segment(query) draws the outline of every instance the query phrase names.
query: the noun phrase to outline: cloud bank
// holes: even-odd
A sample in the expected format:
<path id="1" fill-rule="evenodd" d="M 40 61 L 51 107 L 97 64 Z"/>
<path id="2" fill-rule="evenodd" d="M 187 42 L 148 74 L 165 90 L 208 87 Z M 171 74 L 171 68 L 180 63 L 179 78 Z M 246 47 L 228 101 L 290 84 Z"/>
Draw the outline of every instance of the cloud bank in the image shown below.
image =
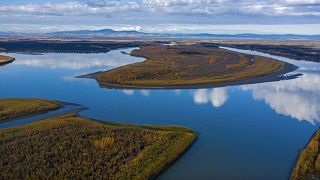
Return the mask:
<path id="1" fill-rule="evenodd" d="M 284 15 L 294 16 L 309 15 L 320 16 L 320 0 L 279 0 L 281 1 L 269 0 L 264 1 L 258 0 L 252 0 L 248 1 L 240 0 L 158 0 L 128 1 L 96 0 L 90 0 L 86 2 L 69 2 L 53 3 L 31 4 L 32 3 L 17 5 L 5 5 L 0 7 L 0 12 L 5 13 L 22 13 L 50 15 L 76 15 L 99 14 L 106 14 L 127 11 L 152 12 L 158 12 L 170 14 L 190 15 L 195 14 L 211 15 L 226 14 L 259 15 L 271 15 L 269 16 Z"/>
<path id="2" fill-rule="evenodd" d="M 259 0 L 197 0 L 109 0 L 65 1 L 39 3 L 32 3 L 32 0 L 26 0 L 19 4 L 10 4 L 10 1 L 5 0 L 6 4 L 0 5 L 0 22 L 7 25 L 18 24 L 28 24 L 44 26 L 60 25 L 89 26 L 103 27 L 113 25 L 127 25 L 149 27 L 161 24 L 192 24 L 200 28 L 202 24 L 267 24 L 320 24 L 320 0 L 267 0 L 263 1 Z M 145 29 L 151 30 L 150 27 Z"/>

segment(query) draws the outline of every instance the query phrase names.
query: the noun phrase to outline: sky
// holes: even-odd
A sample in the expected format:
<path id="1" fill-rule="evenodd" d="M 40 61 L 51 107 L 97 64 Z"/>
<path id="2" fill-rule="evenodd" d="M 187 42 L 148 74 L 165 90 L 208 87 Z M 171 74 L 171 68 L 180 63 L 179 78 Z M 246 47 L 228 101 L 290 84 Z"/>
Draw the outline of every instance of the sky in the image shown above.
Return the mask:
<path id="1" fill-rule="evenodd" d="M 305 34 L 309 35 L 320 34 L 320 0 L 208 0 L 63 0 L 0 0 L 0 20 L 1 26 L 0 31 L 29 32 L 33 33 L 72 30 L 81 30 L 85 29 L 94 30 L 108 28 L 119 30 L 134 30 L 146 32 L 169 33 L 205 33 L 228 34 L 254 33 L 259 34 Z"/>

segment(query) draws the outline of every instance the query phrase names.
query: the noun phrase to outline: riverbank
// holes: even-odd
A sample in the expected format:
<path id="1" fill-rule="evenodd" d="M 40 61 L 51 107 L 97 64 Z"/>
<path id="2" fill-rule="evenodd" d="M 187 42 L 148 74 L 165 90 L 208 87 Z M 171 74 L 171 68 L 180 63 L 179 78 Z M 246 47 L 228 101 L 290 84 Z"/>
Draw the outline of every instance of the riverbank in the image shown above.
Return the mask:
<path id="1" fill-rule="evenodd" d="M 0 66 L 3 65 L 11 63 L 16 59 L 8 56 L 6 56 L 0 55 Z"/>
<path id="2" fill-rule="evenodd" d="M 4 99 L 0 99 L 0 122 L 3 121 L 13 119 L 24 116 L 29 115 L 37 114 L 38 113 L 42 113 L 58 109 L 64 106 L 60 103 L 55 101 L 40 99 L 34 99 L 14 98 L 6 98 Z"/>
<path id="3" fill-rule="evenodd" d="M 266 53 L 278 56 L 281 56 L 286 57 L 291 59 L 309 61 L 316 62 L 320 62 L 320 45 L 319 41 L 313 41 L 309 42 L 303 41 L 280 41 L 246 40 L 241 41 L 237 40 L 225 40 L 223 41 L 217 41 L 217 45 L 228 47 L 248 50 L 252 50 Z"/>
<path id="4" fill-rule="evenodd" d="M 273 59 L 264 57 L 244 54 L 231 51 L 213 46 L 191 45 L 163 46 L 146 46 L 131 52 L 131 55 L 146 58 L 145 61 L 124 66 L 103 72 L 98 72 L 78 77 L 83 78 L 95 78 L 101 87 L 128 89 L 139 89 L 192 88 L 219 87 L 221 86 L 247 84 L 274 81 L 281 80 L 287 78 L 281 75 L 294 71 L 297 67 L 291 64 Z M 294 76 L 288 78 L 294 78 Z"/>
<path id="5" fill-rule="evenodd" d="M 319 148 L 320 148 L 319 144 L 320 140 L 320 130 L 316 131 L 318 132 L 315 132 L 306 146 L 303 150 L 299 152 L 299 156 L 295 165 L 291 173 L 291 175 L 290 179 L 293 180 L 317 179 L 319 179 L 320 177 L 320 153 Z"/>
<path id="6" fill-rule="evenodd" d="M 155 178 L 188 150 L 196 140 L 198 135 L 190 129 L 179 126 L 159 126 L 137 125 L 122 124 L 96 120 L 70 113 L 21 126 L 10 128 L 0 130 L 0 140 L 2 143 L 0 152 L 4 158 L 0 162 L 0 168 L 3 178 L 8 179 L 24 178 L 29 177 L 34 179 L 38 179 L 43 177 L 66 178 L 101 178 L 103 179 L 113 177 L 117 179 L 153 179 Z M 2 102 L 1 106 L 10 107 L 17 107 L 16 102 L 7 100 L 6 103 Z M 37 107 L 41 107 L 46 100 L 38 100 L 30 99 L 32 105 L 37 104 Z M 33 112 L 37 110 L 30 110 L 31 106 L 29 106 L 28 112 Z M 24 105 L 28 99 L 23 99 Z M 12 110 L 12 116 L 17 114 Z"/>

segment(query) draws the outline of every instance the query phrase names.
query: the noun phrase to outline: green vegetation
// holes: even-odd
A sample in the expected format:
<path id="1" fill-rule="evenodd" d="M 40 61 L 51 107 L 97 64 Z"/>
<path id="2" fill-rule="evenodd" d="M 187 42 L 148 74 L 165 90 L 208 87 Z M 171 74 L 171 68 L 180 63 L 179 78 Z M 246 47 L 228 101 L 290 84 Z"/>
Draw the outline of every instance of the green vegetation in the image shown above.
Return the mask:
<path id="1" fill-rule="evenodd" d="M 212 46 L 198 45 L 179 45 L 175 46 L 146 46 L 133 51 L 130 55 L 142 57 L 148 59 L 143 62 L 124 66 L 107 72 L 99 73 L 95 77 L 100 84 L 104 86 L 135 87 L 167 87 L 207 85 L 215 85 L 225 83 L 230 83 L 242 80 L 246 80 L 281 72 L 286 68 L 287 63 L 269 58 L 258 56 L 248 55 L 227 50 Z"/>
<path id="2" fill-rule="evenodd" d="M 300 153 L 299 158 L 292 172 L 291 177 L 292 180 L 316 179 L 320 179 L 320 143 L 319 145 L 320 139 L 320 130 L 318 130 L 313 136 L 312 138 L 304 150 Z"/>
<path id="3" fill-rule="evenodd" d="M 0 65 L 6 64 L 11 62 L 14 61 L 14 58 L 8 56 L 0 55 Z"/>
<path id="4" fill-rule="evenodd" d="M 30 114 L 43 112 L 60 108 L 63 106 L 59 103 L 54 101 L 38 99 L 31 99 L 13 98 L 9 98 L 7 99 L 0 99 L 0 121 L 3 121 L 11 118 L 15 118 L 21 116 L 28 115 Z"/>
<path id="5" fill-rule="evenodd" d="M 175 126 L 171 127 L 142 126 L 136 125 L 129 125 L 114 123 L 104 123 L 91 120 L 71 114 L 66 115 L 41 121 L 18 127 L 0 130 L 0 170 L 1 172 L 0 179 L 106 179 L 153 179 L 171 163 L 185 152 L 195 140 L 197 135 L 189 129 Z"/>

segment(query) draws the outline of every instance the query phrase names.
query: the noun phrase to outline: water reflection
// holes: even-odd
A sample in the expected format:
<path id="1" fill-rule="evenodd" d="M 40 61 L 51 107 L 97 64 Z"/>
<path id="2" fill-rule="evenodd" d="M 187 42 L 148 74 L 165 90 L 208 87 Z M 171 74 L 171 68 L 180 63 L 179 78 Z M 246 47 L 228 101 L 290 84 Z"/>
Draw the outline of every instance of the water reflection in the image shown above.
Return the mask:
<path id="1" fill-rule="evenodd" d="M 217 88 L 210 90 L 206 89 L 202 89 L 196 90 L 193 92 L 193 98 L 195 103 L 198 104 L 206 104 L 210 102 L 211 102 L 212 106 L 215 107 L 221 107 L 228 99 L 228 94 L 226 88 Z"/>
<path id="2" fill-rule="evenodd" d="M 263 56 L 269 57 L 291 63 L 299 67 L 296 71 L 297 73 L 301 73 L 304 75 L 299 78 L 290 80 L 274 82 L 270 83 L 265 83 L 253 85 L 247 85 L 241 86 L 241 89 L 246 90 L 252 90 L 252 95 L 255 100 L 264 101 L 271 108 L 277 113 L 282 115 L 289 116 L 298 120 L 305 120 L 310 122 L 314 124 L 320 121 L 320 63 L 310 62 L 301 60 L 299 61 L 283 57 L 275 56 L 264 53 L 254 51 L 246 50 L 240 50 L 232 48 L 226 48 L 234 51 Z"/>
<path id="3" fill-rule="evenodd" d="M 122 90 L 123 93 L 129 96 L 135 95 L 133 94 L 136 92 L 137 92 L 146 97 L 148 97 L 150 95 L 150 91 L 148 90 L 130 90 L 126 89 L 128 90 Z"/>
<path id="4" fill-rule="evenodd" d="M 20 65 L 24 65 L 32 67 L 36 67 L 43 68 L 41 67 L 50 68 L 61 68 L 74 70 L 83 69 L 90 69 L 93 71 L 97 69 L 108 69 L 121 66 L 132 63 L 139 62 L 143 60 L 143 58 L 134 57 L 121 53 L 123 51 L 129 53 L 135 48 L 127 48 L 129 49 L 111 51 L 107 53 L 101 53 L 81 54 L 73 53 L 75 54 L 69 53 L 47 53 L 42 55 L 38 55 L 14 54 L 16 61 L 13 65 L 19 66 Z"/>
<path id="5" fill-rule="evenodd" d="M 298 120 L 306 120 L 314 124 L 315 123 L 320 121 L 320 75 L 315 73 L 304 73 L 303 77 L 294 80 L 282 81 L 274 83 L 266 83 L 262 84 L 252 85 L 243 86 L 242 89 L 252 91 L 252 95 L 255 100 L 259 100 L 263 101 L 271 107 L 274 110 L 278 113 L 287 116 L 289 116 Z"/>

